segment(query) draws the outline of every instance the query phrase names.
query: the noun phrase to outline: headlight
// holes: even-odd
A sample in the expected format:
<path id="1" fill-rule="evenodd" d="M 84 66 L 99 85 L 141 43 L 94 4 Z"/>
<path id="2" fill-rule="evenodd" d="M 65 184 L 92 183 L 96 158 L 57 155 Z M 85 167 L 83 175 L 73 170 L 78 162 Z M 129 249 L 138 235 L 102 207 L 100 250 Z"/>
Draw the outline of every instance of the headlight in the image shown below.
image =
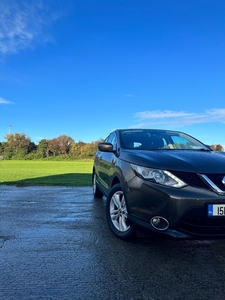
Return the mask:
<path id="1" fill-rule="evenodd" d="M 147 180 L 164 185 L 174 187 L 176 188 L 180 188 L 186 186 L 187 184 L 185 183 L 177 177 L 169 172 L 169 171 L 157 169 L 154 169 L 136 165 L 132 164 L 131 165 L 131 166 L 136 175 L 146 180 Z"/>

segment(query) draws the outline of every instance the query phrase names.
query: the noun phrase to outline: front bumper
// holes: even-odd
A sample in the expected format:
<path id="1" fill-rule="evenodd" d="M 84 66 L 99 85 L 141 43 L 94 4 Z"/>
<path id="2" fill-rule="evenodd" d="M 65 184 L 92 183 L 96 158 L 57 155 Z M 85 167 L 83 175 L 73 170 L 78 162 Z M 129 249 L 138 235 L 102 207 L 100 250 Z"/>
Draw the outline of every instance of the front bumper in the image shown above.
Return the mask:
<path id="1" fill-rule="evenodd" d="M 126 197 L 128 209 L 128 216 L 129 222 L 132 227 L 142 229 L 166 236 L 176 238 L 183 238 L 188 239 L 193 238 L 198 239 L 221 238 L 225 238 L 225 217 L 209 217 L 207 212 L 208 204 L 220 204 L 225 206 L 225 197 L 208 190 L 190 187 L 189 186 L 181 189 L 172 188 L 153 183 L 147 182 L 135 176 L 127 185 L 126 190 Z M 166 230 L 157 230 L 151 223 L 151 219 L 157 216 L 167 219 L 169 226 Z"/>

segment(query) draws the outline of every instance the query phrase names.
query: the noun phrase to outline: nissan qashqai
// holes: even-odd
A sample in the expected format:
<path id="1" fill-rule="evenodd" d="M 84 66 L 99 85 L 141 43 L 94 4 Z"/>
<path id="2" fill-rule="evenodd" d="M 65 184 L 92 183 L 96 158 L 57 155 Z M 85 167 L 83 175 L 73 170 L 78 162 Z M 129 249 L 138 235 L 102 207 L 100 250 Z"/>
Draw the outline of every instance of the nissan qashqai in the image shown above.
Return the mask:
<path id="1" fill-rule="evenodd" d="M 98 148 L 94 160 L 92 179 L 93 185 L 93 193 L 95 197 L 106 196 L 106 216 L 109 227 L 116 236 L 122 239 L 129 239 L 133 237 L 137 229 L 176 238 L 193 238 L 197 239 L 204 238 L 225 238 L 225 152 L 212 151 L 209 147 L 198 140 L 184 133 L 176 131 L 149 129 L 122 129 L 111 132 L 104 142 L 98 144 Z"/>

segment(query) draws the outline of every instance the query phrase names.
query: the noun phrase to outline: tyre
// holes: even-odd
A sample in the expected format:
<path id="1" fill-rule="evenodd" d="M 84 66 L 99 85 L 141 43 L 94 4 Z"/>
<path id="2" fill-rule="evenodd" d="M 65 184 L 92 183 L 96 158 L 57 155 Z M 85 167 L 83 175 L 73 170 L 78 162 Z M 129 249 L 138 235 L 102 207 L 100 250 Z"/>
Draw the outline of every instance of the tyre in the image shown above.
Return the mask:
<path id="1" fill-rule="evenodd" d="M 127 215 L 128 214 L 124 194 L 122 188 L 120 184 L 115 184 L 117 185 L 113 186 L 107 198 L 106 205 L 106 216 L 108 224 L 111 230 L 115 235 L 121 239 L 126 240 L 133 238 L 135 234 L 135 230 L 128 224 Z"/>
<path id="2" fill-rule="evenodd" d="M 93 194 L 95 198 L 102 198 L 103 196 L 103 194 L 100 190 L 97 185 L 96 178 L 96 174 L 94 171 L 92 178 L 92 182 Z"/>

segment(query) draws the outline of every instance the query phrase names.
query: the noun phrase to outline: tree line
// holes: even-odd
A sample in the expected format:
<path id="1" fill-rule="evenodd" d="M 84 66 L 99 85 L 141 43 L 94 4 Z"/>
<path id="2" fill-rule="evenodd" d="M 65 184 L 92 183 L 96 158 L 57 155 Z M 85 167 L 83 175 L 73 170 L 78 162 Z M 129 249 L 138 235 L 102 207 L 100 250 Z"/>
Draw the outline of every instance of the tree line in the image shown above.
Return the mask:
<path id="1" fill-rule="evenodd" d="M 54 158 L 59 159 L 92 159 L 97 151 L 98 143 L 104 140 L 95 141 L 90 143 L 85 143 L 81 141 L 76 143 L 70 136 L 64 135 L 60 135 L 59 137 L 51 139 L 42 139 L 37 145 L 31 141 L 31 139 L 23 133 L 15 133 L 13 134 L 7 134 L 5 137 L 6 142 L 0 142 L 0 156 L 6 160 L 17 159 L 25 159 L 29 160 L 36 159 L 50 159 Z M 216 145 L 211 145 L 211 149 L 217 151 L 224 151 L 224 148 L 219 144 L 214 144 Z"/>
<path id="2" fill-rule="evenodd" d="M 23 133 L 14 133 L 12 134 L 7 134 L 5 137 L 6 142 L 0 142 L 0 156 L 6 160 L 17 159 L 25 159 L 29 160 L 36 159 L 49 159 L 53 158 L 60 159 L 82 159 L 93 158 L 96 151 L 98 143 L 103 140 L 94 141 L 96 142 L 86 143 L 80 141 L 76 143 L 70 136 L 64 135 L 51 139 L 41 139 L 37 145 L 27 136 Z"/>
<path id="3" fill-rule="evenodd" d="M 212 150 L 217 151 L 225 151 L 225 150 L 222 145 L 218 144 L 214 144 L 210 146 Z"/>

